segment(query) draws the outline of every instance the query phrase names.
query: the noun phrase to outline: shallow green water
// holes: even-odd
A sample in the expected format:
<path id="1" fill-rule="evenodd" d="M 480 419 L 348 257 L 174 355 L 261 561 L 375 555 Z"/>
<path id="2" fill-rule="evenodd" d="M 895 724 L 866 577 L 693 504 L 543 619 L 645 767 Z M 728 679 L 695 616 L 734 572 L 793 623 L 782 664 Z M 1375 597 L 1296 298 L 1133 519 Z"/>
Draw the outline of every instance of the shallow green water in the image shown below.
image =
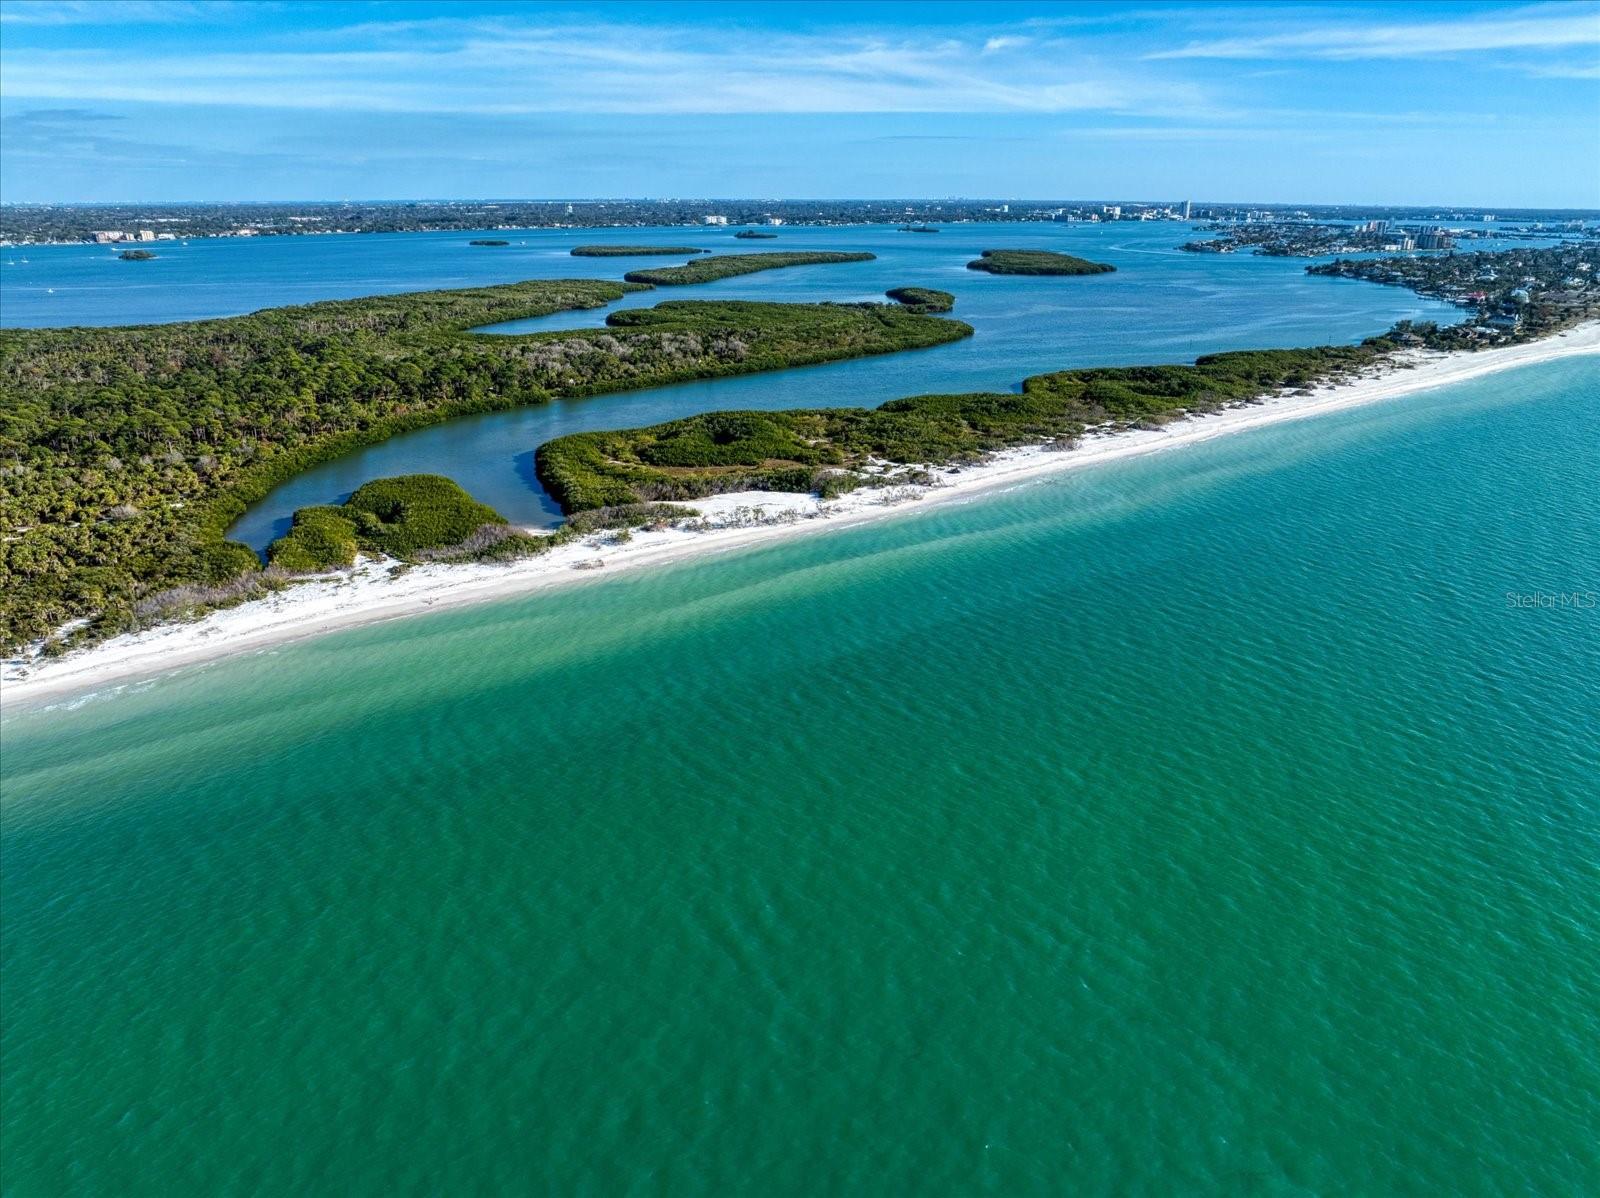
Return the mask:
<path id="1" fill-rule="evenodd" d="M 1600 610 L 1507 606 L 1506 594 L 1600 590 L 1600 372 L 1593 358 L 1506 374 L 1408 401 L 1260 431 L 903 519 L 541 597 L 345 633 L 7 721 L 3 727 L 4 1190 L 10 1193 L 1577 1194 L 1600 1191 Z"/>

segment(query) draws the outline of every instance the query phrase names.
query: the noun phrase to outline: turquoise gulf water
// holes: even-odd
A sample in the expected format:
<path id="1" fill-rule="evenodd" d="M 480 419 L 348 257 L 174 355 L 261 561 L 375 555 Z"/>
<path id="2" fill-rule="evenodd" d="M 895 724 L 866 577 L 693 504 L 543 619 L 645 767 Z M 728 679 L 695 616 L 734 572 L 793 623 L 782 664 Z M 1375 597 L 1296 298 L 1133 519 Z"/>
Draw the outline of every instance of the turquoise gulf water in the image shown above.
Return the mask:
<path id="1" fill-rule="evenodd" d="M 877 524 L 509 602 L 345 632 L 3 721 L 3 1169 L 6 1194 L 507 1193 L 1584 1195 L 1600 1191 L 1600 611 L 1506 598 L 1600 591 L 1600 366 L 1592 357 L 1531 368 L 1377 407 L 1273 427 Z"/>

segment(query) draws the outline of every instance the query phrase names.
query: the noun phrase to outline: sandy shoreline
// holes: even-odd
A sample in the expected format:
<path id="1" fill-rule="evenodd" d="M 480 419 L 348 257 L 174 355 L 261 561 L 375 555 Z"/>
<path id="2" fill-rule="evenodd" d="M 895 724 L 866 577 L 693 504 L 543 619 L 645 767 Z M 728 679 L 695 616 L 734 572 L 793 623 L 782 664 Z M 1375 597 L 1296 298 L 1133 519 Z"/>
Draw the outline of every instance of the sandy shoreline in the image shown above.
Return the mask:
<path id="1" fill-rule="evenodd" d="M 1076 468 L 1173 448 L 1227 434 L 1397 398 L 1503 370 L 1573 355 L 1600 353 L 1600 323 L 1591 323 L 1554 337 L 1501 349 L 1445 354 L 1414 352 L 1399 356 L 1411 369 L 1386 365 L 1340 385 L 1235 408 L 1151 430 L 1089 436 L 1075 450 L 1025 449 L 1002 453 L 981 465 L 940 474 L 934 486 L 860 491 L 824 503 L 811 496 L 758 492 L 719 496 L 687 504 L 702 513 L 708 530 L 638 531 L 622 545 L 605 533 L 566 545 L 536 558 L 505 564 L 415 566 L 391 577 L 392 562 L 362 560 L 348 573 L 298 584 L 273 596 L 214 613 L 192 623 L 168 625 L 118 637 L 57 659 L 5 662 L 0 672 L 0 709 L 9 710 L 132 681 L 229 655 L 409 615 L 533 593 L 547 588 L 826 529 L 852 526 Z"/>

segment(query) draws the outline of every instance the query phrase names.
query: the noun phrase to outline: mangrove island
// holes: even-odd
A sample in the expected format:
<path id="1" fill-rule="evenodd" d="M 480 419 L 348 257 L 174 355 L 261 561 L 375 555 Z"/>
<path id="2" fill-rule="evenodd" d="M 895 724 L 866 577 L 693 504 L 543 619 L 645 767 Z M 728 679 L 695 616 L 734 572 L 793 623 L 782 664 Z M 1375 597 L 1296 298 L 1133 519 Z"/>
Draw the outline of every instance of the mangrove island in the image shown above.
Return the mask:
<path id="1" fill-rule="evenodd" d="M 1115 272 L 1115 266 L 1056 252 L 1040 250 L 984 250 L 980 258 L 967 263 L 967 269 L 995 274 L 1041 276 L 1076 276 Z"/>
<path id="2" fill-rule="evenodd" d="M 686 256 L 710 252 L 701 248 L 689 247 L 634 245 L 597 245 L 579 245 L 570 251 L 571 256 L 586 257 L 672 256 Z"/>
<path id="3" fill-rule="evenodd" d="M 629 282 L 657 285 L 680 285 L 700 283 L 767 270 L 797 266 L 872 261 L 876 255 L 868 253 L 815 252 L 769 253 L 734 255 L 720 255 L 694 260 L 682 266 L 629 271 L 624 277 Z"/>

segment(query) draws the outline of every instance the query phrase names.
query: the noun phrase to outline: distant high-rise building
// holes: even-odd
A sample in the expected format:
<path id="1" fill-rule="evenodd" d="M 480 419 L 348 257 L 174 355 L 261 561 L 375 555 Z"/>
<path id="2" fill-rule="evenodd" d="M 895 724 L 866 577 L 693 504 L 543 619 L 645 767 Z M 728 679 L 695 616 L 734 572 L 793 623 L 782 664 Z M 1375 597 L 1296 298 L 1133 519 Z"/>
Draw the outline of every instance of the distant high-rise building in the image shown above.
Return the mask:
<path id="1" fill-rule="evenodd" d="M 707 215 L 702 218 L 703 225 L 714 226 L 725 226 L 729 223 L 726 215 Z"/>
<path id="2" fill-rule="evenodd" d="M 1186 220 L 1191 219 L 1192 205 L 1191 201 L 1185 200 L 1182 206 L 1182 218 Z"/>

